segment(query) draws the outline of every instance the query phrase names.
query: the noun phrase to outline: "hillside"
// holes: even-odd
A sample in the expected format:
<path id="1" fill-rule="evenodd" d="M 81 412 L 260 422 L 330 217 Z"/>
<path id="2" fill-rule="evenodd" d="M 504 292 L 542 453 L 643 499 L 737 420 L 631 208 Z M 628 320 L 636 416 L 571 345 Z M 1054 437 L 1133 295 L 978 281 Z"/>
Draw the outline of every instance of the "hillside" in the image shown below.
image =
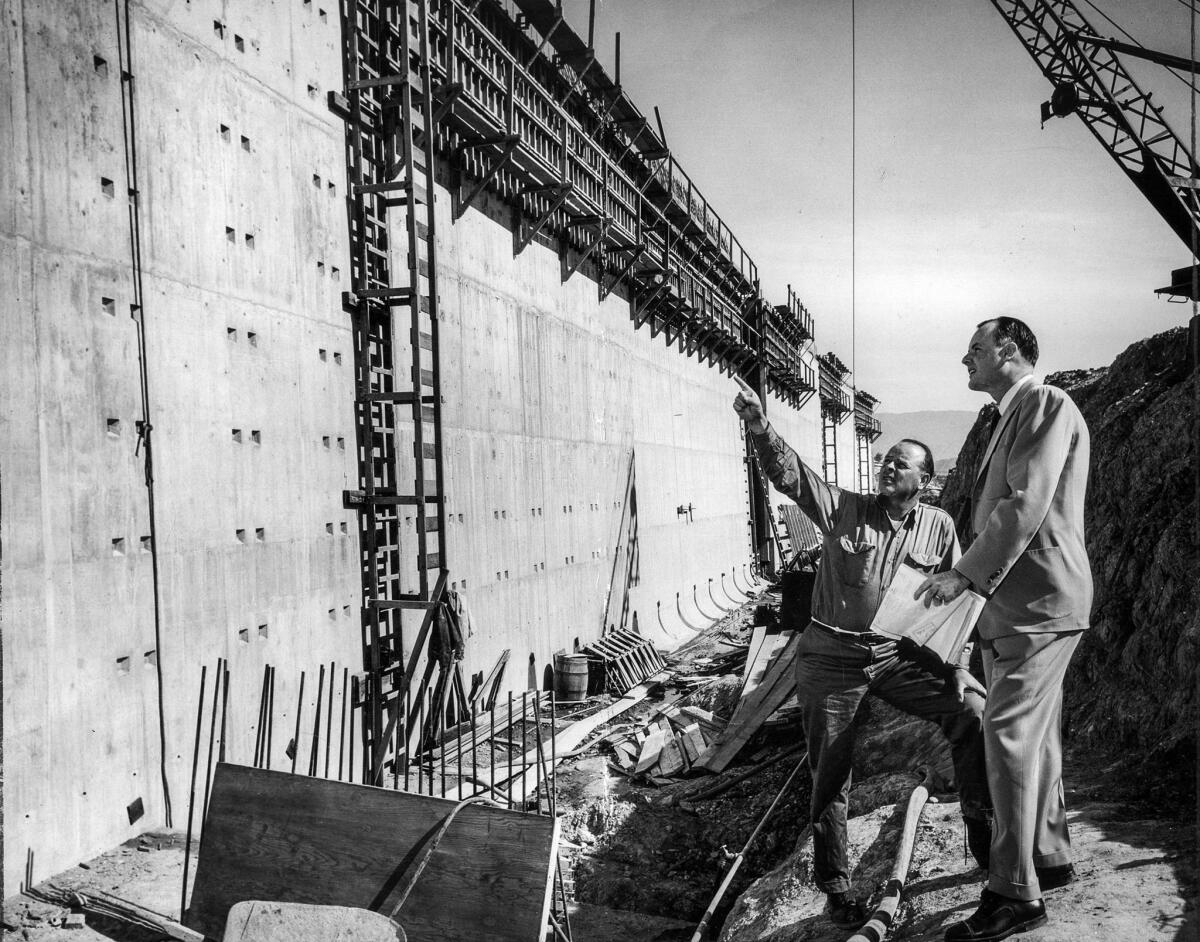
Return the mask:
<path id="1" fill-rule="evenodd" d="M 882 450 L 901 438 L 914 438 L 927 444 L 934 453 L 936 470 L 940 473 L 947 471 L 954 466 L 956 458 L 977 416 L 977 412 L 969 411 L 938 410 L 895 413 L 880 413 L 876 415 L 881 424 L 882 433 L 877 443 L 877 449 Z"/>

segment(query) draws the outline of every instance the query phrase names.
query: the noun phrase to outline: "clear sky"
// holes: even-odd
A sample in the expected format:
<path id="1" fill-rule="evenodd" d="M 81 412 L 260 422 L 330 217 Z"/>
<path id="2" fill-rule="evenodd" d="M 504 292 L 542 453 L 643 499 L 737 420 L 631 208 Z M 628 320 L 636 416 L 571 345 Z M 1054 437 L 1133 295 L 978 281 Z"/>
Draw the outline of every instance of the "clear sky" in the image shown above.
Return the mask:
<path id="1" fill-rule="evenodd" d="M 604 68 L 613 76 L 613 33 L 622 32 L 621 83 L 648 117 L 658 104 L 673 154 L 756 259 L 767 300 L 780 304 L 790 283 L 814 315 L 818 346 L 855 365 L 859 386 L 882 399 L 881 411 L 978 408 L 986 399 L 967 390 L 960 358 L 976 321 L 1001 312 L 1026 319 L 1042 344 L 1038 373 L 1107 364 L 1131 342 L 1188 321 L 1191 305 L 1169 304 L 1151 293 L 1190 260 L 1187 250 L 1076 116 L 1039 126 L 1039 104 L 1050 96 L 1049 84 L 989 0 L 855 0 L 856 69 L 851 69 L 851 0 L 597 0 L 596 47 Z M 1100 8 L 1146 46 L 1186 56 L 1189 50 L 1189 13 L 1184 0 L 1095 0 Z M 1190 126 L 1189 89 L 1161 67 L 1126 59 L 1130 71 L 1167 108 L 1163 115 L 1186 142 Z M 566 19 L 586 38 L 588 0 L 565 0 Z M 1083 0 L 1078 4 L 1100 35 L 1122 37 Z"/>

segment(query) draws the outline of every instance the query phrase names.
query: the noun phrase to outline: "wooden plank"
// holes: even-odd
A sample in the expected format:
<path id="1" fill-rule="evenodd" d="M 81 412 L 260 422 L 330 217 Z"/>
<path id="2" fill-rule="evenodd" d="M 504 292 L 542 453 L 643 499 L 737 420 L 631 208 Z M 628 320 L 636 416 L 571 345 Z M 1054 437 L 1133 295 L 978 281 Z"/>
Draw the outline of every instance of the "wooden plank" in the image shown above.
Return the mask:
<path id="1" fill-rule="evenodd" d="M 766 637 L 766 626 L 753 626 L 745 664 L 743 670 L 741 691 L 744 694 L 752 669 L 757 659 L 763 643 Z"/>
<path id="2" fill-rule="evenodd" d="M 385 915 L 351 907 L 315 905 L 256 900 L 237 903 L 230 911 L 222 942 L 293 942 L 300 939 L 325 940 L 352 939 L 356 942 L 395 942 L 400 936 L 395 923 Z"/>
<path id="3" fill-rule="evenodd" d="M 739 703 L 739 707 L 729 725 L 708 747 L 692 768 L 719 773 L 728 765 L 758 728 L 793 692 L 795 683 L 793 674 L 799 635 L 794 632 L 772 663 L 761 683 Z"/>
<path id="4" fill-rule="evenodd" d="M 773 663 L 778 653 L 786 644 L 794 632 L 790 631 L 786 631 L 773 634 L 765 634 L 759 646 L 753 663 L 747 658 L 746 667 L 741 697 L 742 701 L 760 684 Z"/>
<path id="5" fill-rule="evenodd" d="M 659 758 L 659 774 L 667 777 L 677 775 L 683 771 L 685 762 L 683 751 L 668 723 L 662 722 L 658 728 L 664 732 L 662 751 Z"/>
<path id="6" fill-rule="evenodd" d="M 658 761 L 665 745 L 669 733 L 665 733 L 663 729 L 656 725 L 650 731 L 642 747 L 634 770 L 635 774 L 645 772 L 651 769 Z"/>
<path id="7" fill-rule="evenodd" d="M 693 723 L 680 732 L 679 740 L 689 763 L 694 764 L 707 747 L 698 723 Z"/>
<path id="8" fill-rule="evenodd" d="M 424 848 L 456 803 L 428 796 L 220 763 L 217 767 L 192 899 L 183 924 L 219 939 L 232 905 L 249 899 L 352 907 L 390 914 Z M 474 804 L 459 810 L 396 919 L 412 938 L 449 942 L 466 938 L 522 940 L 541 939 L 548 909 L 558 833 L 556 819 Z"/>

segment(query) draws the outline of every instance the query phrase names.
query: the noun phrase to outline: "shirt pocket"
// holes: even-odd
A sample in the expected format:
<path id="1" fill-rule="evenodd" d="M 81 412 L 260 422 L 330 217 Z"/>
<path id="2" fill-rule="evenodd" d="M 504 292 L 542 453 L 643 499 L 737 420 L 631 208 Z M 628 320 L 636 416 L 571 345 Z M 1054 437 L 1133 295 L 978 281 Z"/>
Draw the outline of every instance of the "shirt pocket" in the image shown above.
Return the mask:
<path id="1" fill-rule="evenodd" d="M 908 565 L 924 573 L 930 573 L 934 572 L 941 562 L 942 557 L 937 555 L 932 554 L 920 553 L 911 550 L 907 552 L 907 561 Z"/>
<path id="2" fill-rule="evenodd" d="M 839 577 L 844 584 L 855 587 L 864 586 L 871 577 L 878 548 L 872 543 L 855 542 L 844 536 L 835 543 L 836 569 Z"/>

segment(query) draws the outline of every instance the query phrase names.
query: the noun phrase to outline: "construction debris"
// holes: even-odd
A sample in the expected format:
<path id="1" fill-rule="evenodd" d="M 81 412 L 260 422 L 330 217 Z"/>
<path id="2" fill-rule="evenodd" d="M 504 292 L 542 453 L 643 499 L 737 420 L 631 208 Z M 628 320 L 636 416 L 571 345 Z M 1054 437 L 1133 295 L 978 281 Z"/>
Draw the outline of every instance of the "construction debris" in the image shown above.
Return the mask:
<path id="1" fill-rule="evenodd" d="M 652 675 L 663 669 L 664 665 L 662 658 L 649 640 L 627 630 L 613 629 L 602 638 L 585 646 L 583 650 L 598 659 L 604 667 L 606 688 L 615 694 L 622 694 Z"/>

